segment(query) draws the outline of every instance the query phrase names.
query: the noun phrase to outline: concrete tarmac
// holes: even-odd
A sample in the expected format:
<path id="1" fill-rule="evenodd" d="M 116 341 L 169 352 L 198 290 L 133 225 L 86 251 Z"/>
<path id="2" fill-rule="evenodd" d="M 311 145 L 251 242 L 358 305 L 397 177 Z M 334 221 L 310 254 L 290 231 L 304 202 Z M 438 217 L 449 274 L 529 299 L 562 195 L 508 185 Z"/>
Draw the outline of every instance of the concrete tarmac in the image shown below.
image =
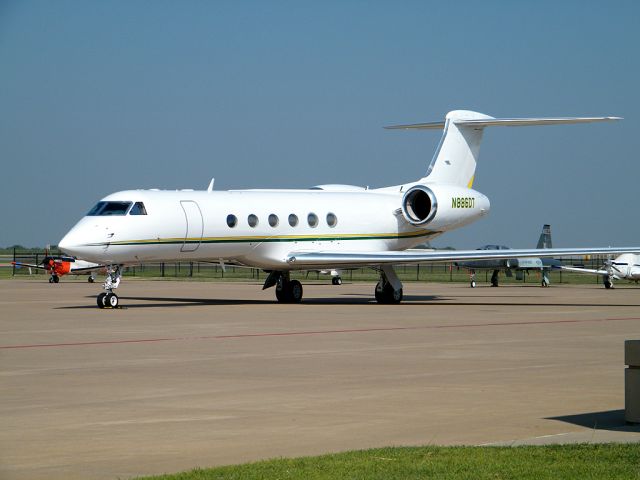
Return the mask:
<path id="1" fill-rule="evenodd" d="M 125 280 L 119 290 L 123 309 L 101 310 L 94 305 L 100 286 L 64 277 L 59 285 L 48 284 L 44 275 L 41 280 L 2 280 L 0 288 L 0 479 L 113 479 L 284 456 L 297 456 L 392 445 L 553 443 L 567 441 L 640 441 L 640 428 L 624 426 L 624 339 L 640 338 L 640 288 L 622 285 L 611 291 L 597 285 L 514 286 L 469 288 L 466 284 L 406 283 L 404 304 L 393 306 L 373 303 L 373 284 L 307 285 L 302 305 L 276 304 L 273 290 L 261 291 L 260 284 Z"/>

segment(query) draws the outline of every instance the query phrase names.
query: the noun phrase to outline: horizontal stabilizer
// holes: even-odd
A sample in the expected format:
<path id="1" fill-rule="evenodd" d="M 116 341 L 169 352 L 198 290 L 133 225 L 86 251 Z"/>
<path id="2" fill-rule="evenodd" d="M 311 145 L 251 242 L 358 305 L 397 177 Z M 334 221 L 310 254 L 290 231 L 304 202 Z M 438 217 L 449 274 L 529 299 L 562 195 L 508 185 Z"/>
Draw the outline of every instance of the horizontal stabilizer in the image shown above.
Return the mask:
<path id="1" fill-rule="evenodd" d="M 481 127 L 498 126 L 525 126 L 548 125 L 568 124 L 587 123 L 622 120 L 622 117 L 558 117 L 556 118 L 509 118 L 455 119 L 451 120 L 458 126 Z M 444 121 L 436 122 L 388 126 L 383 128 L 390 129 L 442 129 L 445 125 Z"/>

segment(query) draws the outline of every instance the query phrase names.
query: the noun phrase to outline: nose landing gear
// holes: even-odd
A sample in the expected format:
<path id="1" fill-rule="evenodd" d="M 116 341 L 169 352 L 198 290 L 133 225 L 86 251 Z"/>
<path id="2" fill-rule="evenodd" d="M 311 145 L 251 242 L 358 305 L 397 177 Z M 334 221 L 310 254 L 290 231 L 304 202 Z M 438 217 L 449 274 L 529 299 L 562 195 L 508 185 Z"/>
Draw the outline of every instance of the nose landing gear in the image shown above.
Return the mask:
<path id="1" fill-rule="evenodd" d="M 121 269 L 118 265 L 114 267 L 110 266 L 107 269 L 107 277 L 103 285 L 104 291 L 97 296 L 97 306 L 100 308 L 117 308 L 119 304 L 119 297 L 112 291 L 119 286 L 121 279 Z"/>

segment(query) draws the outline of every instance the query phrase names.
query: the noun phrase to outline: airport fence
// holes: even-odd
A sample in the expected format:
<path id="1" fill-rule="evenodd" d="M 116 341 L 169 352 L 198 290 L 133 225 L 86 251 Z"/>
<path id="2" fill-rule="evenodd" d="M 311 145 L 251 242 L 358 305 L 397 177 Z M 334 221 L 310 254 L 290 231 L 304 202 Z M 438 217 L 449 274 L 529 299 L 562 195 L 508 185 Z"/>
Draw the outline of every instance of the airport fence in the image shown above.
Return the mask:
<path id="1" fill-rule="evenodd" d="M 245 281 L 262 282 L 268 274 L 260 269 L 235 266 L 209 262 L 157 262 L 125 267 L 123 276 L 140 278 L 227 281 Z M 395 268 L 401 281 L 434 282 L 469 282 L 469 270 L 450 264 L 432 264 L 402 265 Z M 551 283 L 600 283 L 602 279 L 594 275 L 575 274 L 556 270 L 550 273 Z M 9 265 L 11 261 L 34 264 L 40 264 L 48 253 L 44 251 L 22 251 L 14 249 L 13 254 L 0 259 L 2 263 Z M 371 269 L 361 268 L 341 272 L 342 281 L 377 281 L 378 273 Z M 585 268 L 594 269 L 601 268 L 606 258 L 602 256 L 592 256 L 588 258 L 577 257 L 561 259 L 564 265 L 579 265 Z M 514 273 L 512 277 L 507 277 L 502 271 L 500 275 L 500 283 L 540 283 L 540 273 L 532 271 L 523 275 L 519 281 Z M 292 277 L 300 280 L 324 282 L 330 281 L 330 276 L 317 271 L 292 272 Z M 11 276 L 20 278 L 31 275 L 49 275 L 45 270 L 12 266 Z M 480 284 L 484 282 L 489 283 L 492 271 L 481 270 L 476 272 L 476 281 Z M 48 254 L 54 256 L 62 253 L 53 248 Z M 103 274 L 96 273 L 98 280 L 102 280 Z"/>

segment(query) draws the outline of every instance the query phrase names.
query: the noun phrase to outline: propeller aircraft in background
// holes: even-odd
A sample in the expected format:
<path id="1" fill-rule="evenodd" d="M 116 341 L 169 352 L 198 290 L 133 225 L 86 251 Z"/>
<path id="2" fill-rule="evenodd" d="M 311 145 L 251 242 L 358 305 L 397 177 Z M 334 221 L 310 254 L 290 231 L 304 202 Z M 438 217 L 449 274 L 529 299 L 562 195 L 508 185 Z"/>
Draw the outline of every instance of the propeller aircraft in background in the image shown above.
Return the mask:
<path id="1" fill-rule="evenodd" d="M 608 289 L 613 288 L 613 280 L 625 280 L 632 281 L 636 283 L 640 282 L 640 255 L 627 253 L 619 256 L 612 260 L 610 259 L 605 262 L 602 268 L 597 270 L 565 266 L 561 267 L 562 270 L 573 272 L 603 276 L 603 285 Z"/>
<path id="2" fill-rule="evenodd" d="M 93 283 L 95 279 L 95 271 L 105 271 L 105 266 L 67 256 L 63 256 L 50 255 L 48 247 L 46 248 L 44 260 L 36 264 L 27 263 L 16 261 L 10 263 L 17 268 L 25 267 L 31 269 L 38 269 L 45 270 L 50 274 L 49 283 L 59 283 L 61 277 L 68 274 L 77 275 L 89 275 L 88 282 Z"/>
<path id="3" fill-rule="evenodd" d="M 438 251 L 408 250 L 489 214 L 490 202 L 485 195 L 472 188 L 482 135 L 486 127 L 566 124 L 611 121 L 616 117 L 498 119 L 474 111 L 450 111 L 442 122 L 395 126 L 386 128 L 443 130 L 443 136 L 425 175 L 417 180 L 399 185 L 374 189 L 345 185 L 322 185 L 309 189 L 268 189 L 213 191 L 212 183 L 206 191 L 129 190 L 111 194 L 99 201 L 59 242 L 59 248 L 70 255 L 108 266 L 108 276 L 96 301 L 99 307 L 117 307 L 119 302 L 114 290 L 120 283 L 123 266 L 156 261 L 210 261 L 239 264 L 262 269 L 269 273 L 262 289 L 274 287 L 279 302 L 300 302 L 303 296 L 302 284 L 289 276 L 295 270 L 333 270 L 370 267 L 381 274 L 373 294 L 379 303 L 401 303 L 404 287 L 394 270 L 394 265 L 453 262 L 458 261 L 637 252 L 640 248 L 591 248 Z"/>

